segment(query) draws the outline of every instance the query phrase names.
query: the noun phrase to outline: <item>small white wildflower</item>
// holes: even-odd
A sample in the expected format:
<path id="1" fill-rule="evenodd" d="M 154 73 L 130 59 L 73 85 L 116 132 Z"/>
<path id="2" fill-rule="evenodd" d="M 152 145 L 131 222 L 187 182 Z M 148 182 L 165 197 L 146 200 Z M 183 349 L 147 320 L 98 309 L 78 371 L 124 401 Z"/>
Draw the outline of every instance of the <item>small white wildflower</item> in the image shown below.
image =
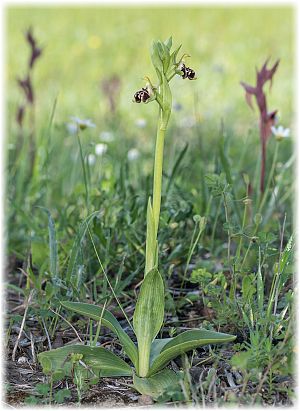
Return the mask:
<path id="1" fill-rule="evenodd" d="M 138 149 L 134 148 L 133 148 L 128 151 L 127 156 L 129 161 L 133 161 L 139 158 L 140 157 L 140 153 Z"/>
<path id="2" fill-rule="evenodd" d="M 88 164 L 91 166 L 95 164 L 96 160 L 96 156 L 93 154 L 89 154 L 88 157 Z"/>
<path id="3" fill-rule="evenodd" d="M 141 118 L 140 118 L 135 121 L 135 125 L 139 128 L 143 128 L 147 125 L 147 121 L 145 119 Z"/>
<path id="4" fill-rule="evenodd" d="M 108 131 L 104 131 L 100 133 L 99 137 L 101 141 L 106 142 L 110 142 L 114 141 L 114 134 L 112 132 Z"/>
<path id="5" fill-rule="evenodd" d="M 72 115 L 71 119 L 75 125 L 76 126 L 81 130 L 83 130 L 87 128 L 94 128 L 95 126 L 95 124 L 89 119 L 81 119 L 77 117 L 73 116 Z"/>
<path id="6" fill-rule="evenodd" d="M 285 128 L 281 125 L 277 127 L 277 128 L 273 126 L 271 128 L 272 132 L 276 139 L 276 140 L 280 141 L 285 138 L 288 138 L 290 135 L 290 130 L 289 128 Z"/>
<path id="7" fill-rule="evenodd" d="M 76 124 L 72 123 L 67 123 L 66 126 L 67 130 L 70 135 L 75 135 L 77 131 L 78 127 Z"/>
<path id="8" fill-rule="evenodd" d="M 101 156 L 105 154 L 107 152 L 107 148 L 108 148 L 107 144 L 101 143 L 97 144 L 96 144 L 95 148 L 95 152 L 97 156 Z"/>

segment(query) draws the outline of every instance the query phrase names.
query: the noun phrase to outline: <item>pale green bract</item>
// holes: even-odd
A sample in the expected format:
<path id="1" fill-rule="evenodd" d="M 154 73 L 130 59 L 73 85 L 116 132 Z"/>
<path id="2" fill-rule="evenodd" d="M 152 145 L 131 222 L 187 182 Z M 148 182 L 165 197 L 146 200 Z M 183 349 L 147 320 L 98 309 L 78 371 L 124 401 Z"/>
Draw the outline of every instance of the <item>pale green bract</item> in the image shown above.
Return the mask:
<path id="1" fill-rule="evenodd" d="M 149 91 L 151 95 L 146 102 L 157 101 L 159 110 L 154 167 L 153 190 L 153 199 L 149 198 L 147 212 L 146 255 L 144 278 L 137 301 L 133 318 L 133 326 L 129 324 L 136 336 L 137 346 L 133 341 L 114 316 L 107 310 L 95 305 L 85 303 L 64 301 L 60 304 L 67 309 L 98 322 L 98 327 L 102 325 L 110 329 L 117 337 L 125 354 L 131 362 L 133 367 L 111 352 L 101 347 L 95 347 L 83 345 L 71 345 L 41 353 L 38 357 L 45 373 L 60 378 L 71 376 L 76 366 L 76 372 L 80 371 L 84 378 L 89 379 L 103 377 L 132 376 L 135 389 L 143 394 L 156 398 L 170 387 L 174 388 L 179 380 L 179 376 L 171 370 L 165 368 L 171 360 L 182 354 L 195 349 L 204 345 L 226 343 L 233 341 L 236 337 L 231 335 L 202 329 L 187 331 L 173 338 L 155 339 L 163 325 L 164 315 L 164 281 L 158 269 L 158 247 L 157 236 L 160 214 L 163 163 L 163 153 L 165 134 L 171 112 L 172 102 L 172 96 L 169 82 L 176 74 L 180 74 L 180 65 L 185 55 L 177 62 L 177 56 L 181 45 L 171 53 L 172 41 L 171 37 L 164 42 L 154 41 L 152 45 L 151 58 L 158 77 L 158 86 L 153 86 L 149 78 Z M 71 255 L 72 263 L 68 272 L 71 276 L 76 256 Z M 115 291 L 111 288 L 114 297 Z"/>

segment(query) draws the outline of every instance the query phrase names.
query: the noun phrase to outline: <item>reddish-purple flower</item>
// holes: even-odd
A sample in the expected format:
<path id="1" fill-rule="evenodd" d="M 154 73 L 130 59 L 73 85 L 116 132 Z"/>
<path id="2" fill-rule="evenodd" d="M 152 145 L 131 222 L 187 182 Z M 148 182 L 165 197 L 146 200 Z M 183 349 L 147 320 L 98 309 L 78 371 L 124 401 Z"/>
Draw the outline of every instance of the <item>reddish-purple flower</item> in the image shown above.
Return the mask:
<path id="1" fill-rule="evenodd" d="M 252 110 L 253 108 L 253 103 L 252 101 L 254 96 L 259 110 L 260 116 L 260 133 L 262 152 L 261 177 L 260 186 L 261 192 L 265 191 L 264 190 L 265 168 L 266 158 L 266 143 L 268 138 L 271 134 L 271 128 L 275 123 L 277 110 L 272 111 L 268 112 L 266 95 L 263 89 L 265 84 L 269 81 L 271 88 L 273 77 L 277 69 L 279 64 L 279 60 L 278 59 L 272 68 L 268 69 L 267 66 L 269 60 L 267 59 L 260 71 L 256 70 L 256 86 L 251 86 L 243 82 L 240 83 L 246 92 L 246 101 Z"/>
<path id="2" fill-rule="evenodd" d="M 25 37 L 31 49 L 31 53 L 30 57 L 29 64 L 30 69 L 32 69 L 36 60 L 40 57 L 42 53 L 42 49 L 41 48 L 37 46 L 37 43 L 34 37 L 32 32 L 32 28 L 31 27 L 26 31 L 25 36 Z"/>

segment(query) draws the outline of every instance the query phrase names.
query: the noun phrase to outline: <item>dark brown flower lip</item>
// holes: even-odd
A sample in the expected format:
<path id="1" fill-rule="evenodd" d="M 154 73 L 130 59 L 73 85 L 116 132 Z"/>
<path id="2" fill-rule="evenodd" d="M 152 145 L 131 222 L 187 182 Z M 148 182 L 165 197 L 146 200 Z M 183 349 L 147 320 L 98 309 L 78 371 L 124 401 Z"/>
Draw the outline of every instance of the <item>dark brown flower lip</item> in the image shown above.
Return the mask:
<path id="1" fill-rule="evenodd" d="M 150 97 L 150 95 L 147 89 L 145 88 L 140 89 L 142 90 L 137 91 L 134 95 L 134 101 L 137 103 L 146 102 Z"/>
<path id="2" fill-rule="evenodd" d="M 188 78 L 189 80 L 193 80 L 195 77 L 195 71 L 192 69 L 188 67 L 186 67 L 183 63 L 180 69 L 182 72 L 183 73 L 182 76 L 183 79 Z"/>

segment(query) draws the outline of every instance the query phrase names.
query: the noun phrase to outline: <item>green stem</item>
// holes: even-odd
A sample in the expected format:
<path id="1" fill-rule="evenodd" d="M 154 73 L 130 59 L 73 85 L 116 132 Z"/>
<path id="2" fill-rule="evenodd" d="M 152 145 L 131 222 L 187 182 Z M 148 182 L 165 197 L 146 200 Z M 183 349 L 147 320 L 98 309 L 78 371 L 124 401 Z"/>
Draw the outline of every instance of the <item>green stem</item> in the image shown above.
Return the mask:
<path id="1" fill-rule="evenodd" d="M 160 215 L 162 184 L 163 161 L 164 143 L 167 123 L 169 118 L 170 111 L 159 108 L 159 116 L 155 152 L 153 186 L 153 193 L 152 208 L 150 203 L 148 204 L 147 219 L 147 229 L 146 252 L 145 275 L 153 268 L 157 265 L 157 238 Z M 146 377 L 150 366 L 150 360 L 151 342 L 149 345 L 149 341 L 144 342 L 138 341 L 139 369 L 139 377 Z"/>
<path id="2" fill-rule="evenodd" d="M 150 358 L 151 344 L 149 344 L 145 342 L 145 344 L 141 345 L 142 344 L 138 344 L 138 348 L 139 368 L 139 376 L 143 378 L 147 376 L 150 366 Z"/>
<path id="3" fill-rule="evenodd" d="M 276 164 L 278 153 L 278 147 L 279 145 L 277 141 L 276 143 L 275 150 L 273 158 L 273 160 L 267 183 L 267 185 L 265 189 L 263 197 L 258 210 L 258 213 L 262 213 L 260 212 L 262 211 L 264 206 L 267 199 L 268 193 L 270 188 L 271 182 L 273 178 Z"/>
<path id="4" fill-rule="evenodd" d="M 156 143 L 155 153 L 154 168 L 153 191 L 153 202 L 152 204 L 154 220 L 155 230 L 155 238 L 157 238 L 160 214 L 161 200 L 162 180 L 163 160 L 164 142 L 165 134 L 166 130 L 162 123 L 162 111 L 160 108 L 160 114 L 159 118 L 160 118 L 158 125 Z"/>
<path id="5" fill-rule="evenodd" d="M 145 275 L 157 265 L 157 259 L 158 251 L 157 238 L 160 215 L 161 200 L 162 182 L 163 160 L 164 142 L 167 122 L 165 120 L 164 112 L 160 107 L 159 112 L 159 116 L 155 152 L 153 186 L 153 199 L 148 201 L 147 218 L 147 227 L 146 250 Z"/>

